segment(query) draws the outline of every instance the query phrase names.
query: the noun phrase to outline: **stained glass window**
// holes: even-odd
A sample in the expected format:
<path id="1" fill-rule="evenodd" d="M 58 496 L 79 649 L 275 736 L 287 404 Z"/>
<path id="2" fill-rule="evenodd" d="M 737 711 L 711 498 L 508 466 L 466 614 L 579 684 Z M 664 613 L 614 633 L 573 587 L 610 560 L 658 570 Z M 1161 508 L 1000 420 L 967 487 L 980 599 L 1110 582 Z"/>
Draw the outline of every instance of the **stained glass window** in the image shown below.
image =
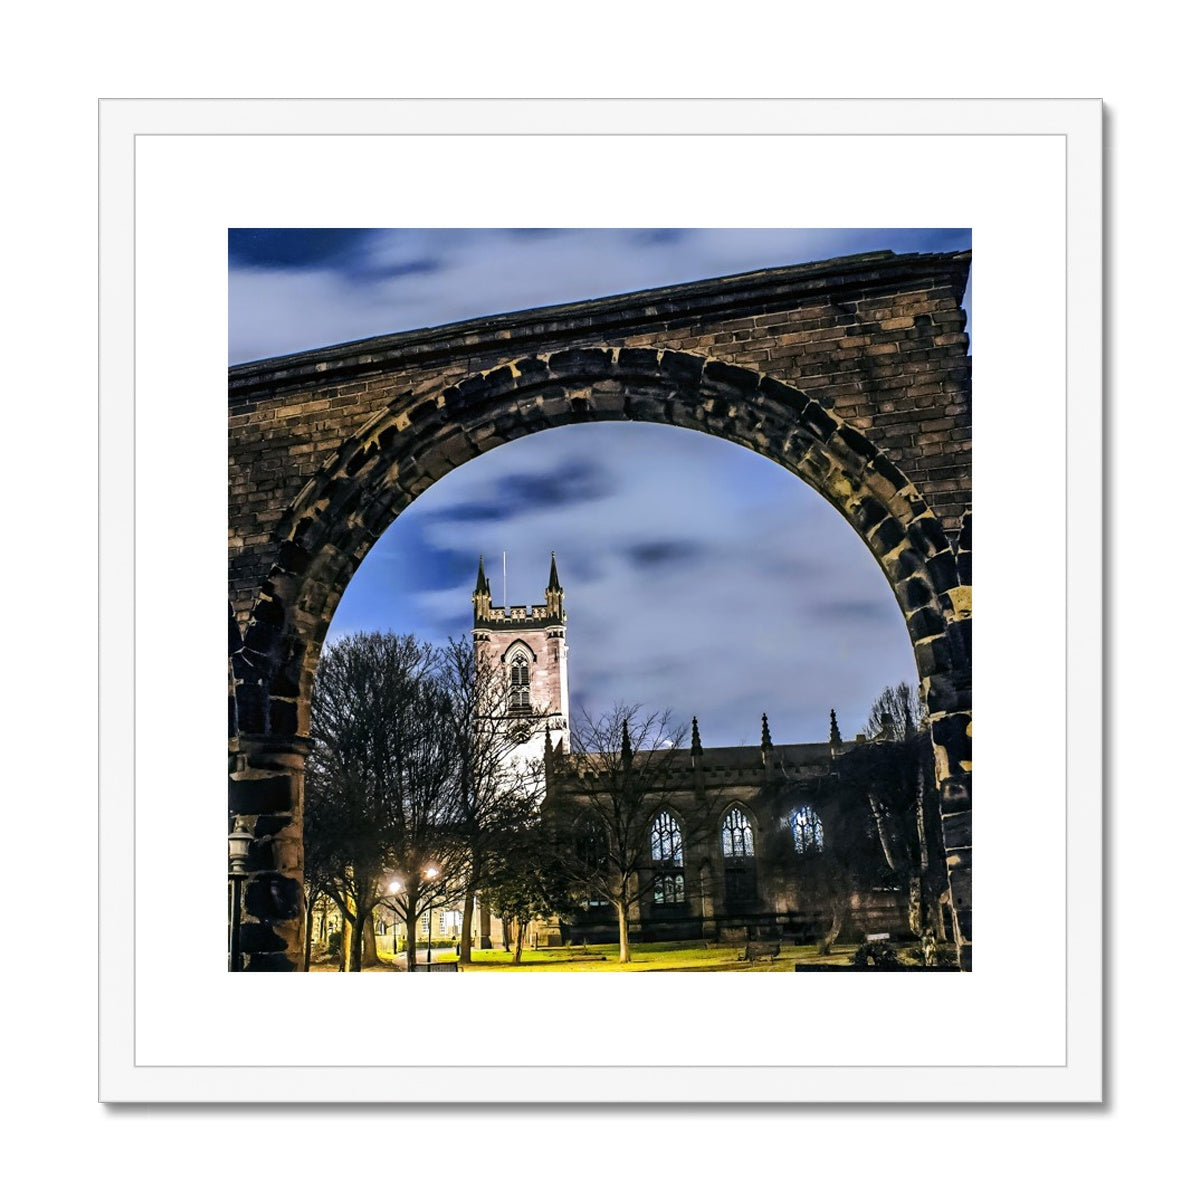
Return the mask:
<path id="1" fill-rule="evenodd" d="M 679 824 L 671 814 L 664 810 L 656 816 L 651 826 L 650 843 L 650 859 L 656 864 L 683 865 L 682 837 Z"/>
<path id="2" fill-rule="evenodd" d="M 724 858 L 752 858 L 754 854 L 754 844 L 753 833 L 746 812 L 739 808 L 734 808 L 726 816 L 722 824 L 722 847 Z"/>
<path id="3" fill-rule="evenodd" d="M 822 824 L 819 817 L 810 806 L 802 806 L 793 813 L 791 820 L 795 849 L 801 854 L 821 852 L 824 844 L 824 836 Z"/>

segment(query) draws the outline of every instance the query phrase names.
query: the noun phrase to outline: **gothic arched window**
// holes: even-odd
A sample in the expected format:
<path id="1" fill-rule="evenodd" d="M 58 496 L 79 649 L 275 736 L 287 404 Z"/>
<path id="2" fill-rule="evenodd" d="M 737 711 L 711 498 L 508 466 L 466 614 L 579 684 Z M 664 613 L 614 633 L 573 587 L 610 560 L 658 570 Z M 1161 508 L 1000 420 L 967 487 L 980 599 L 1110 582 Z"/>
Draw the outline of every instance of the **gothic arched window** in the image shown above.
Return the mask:
<path id="1" fill-rule="evenodd" d="M 806 805 L 799 808 L 793 813 L 790 821 L 796 850 L 799 854 L 817 853 L 823 850 L 824 842 L 823 827 L 819 817 L 811 807 Z"/>
<path id="2" fill-rule="evenodd" d="M 685 901 L 684 875 L 680 869 L 683 865 L 682 835 L 679 823 L 671 813 L 663 809 L 655 818 L 650 829 L 650 857 L 655 870 L 653 885 L 653 900 L 655 905 L 682 905 Z"/>
<path id="3" fill-rule="evenodd" d="M 747 812 L 739 807 L 735 807 L 726 814 L 721 827 L 722 852 L 724 860 L 725 899 L 726 907 L 731 911 L 744 911 L 754 907 L 757 900 L 757 881 L 753 830 Z"/>
<path id="4" fill-rule="evenodd" d="M 607 864 L 607 836 L 603 825 L 597 820 L 585 817 L 576 826 L 575 831 L 576 855 L 583 867 L 590 872 L 601 872 Z"/>
<path id="5" fill-rule="evenodd" d="M 657 865 L 683 866 L 682 836 L 679 824 L 669 812 L 664 810 L 655 817 L 651 827 L 650 838 L 650 860 Z"/>
<path id="6" fill-rule="evenodd" d="M 754 847 L 753 832 L 746 813 L 740 808 L 734 807 L 726 816 L 722 824 L 722 850 L 725 858 L 754 858 Z"/>
<path id="7" fill-rule="evenodd" d="M 601 887 L 608 863 L 608 844 L 607 835 L 602 824 L 593 818 L 585 817 L 577 823 L 574 831 L 577 862 L 588 884 L 595 889 Z M 594 891 L 583 900 L 583 907 L 590 909 L 607 908 L 608 900 L 598 891 Z"/>
<path id="8" fill-rule="evenodd" d="M 523 711 L 530 709 L 530 685 L 528 659 L 523 652 L 519 651 L 510 660 L 510 710 Z"/>

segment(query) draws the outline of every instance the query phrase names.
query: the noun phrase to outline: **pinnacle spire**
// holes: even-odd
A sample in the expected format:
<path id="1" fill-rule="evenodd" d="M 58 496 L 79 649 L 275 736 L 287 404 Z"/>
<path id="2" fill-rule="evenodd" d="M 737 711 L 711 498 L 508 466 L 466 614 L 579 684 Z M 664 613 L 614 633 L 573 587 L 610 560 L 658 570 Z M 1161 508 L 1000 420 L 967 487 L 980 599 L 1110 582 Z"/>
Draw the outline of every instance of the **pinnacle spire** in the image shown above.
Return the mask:
<path id="1" fill-rule="evenodd" d="M 699 734 L 697 717 L 693 716 L 692 721 L 691 746 L 690 753 L 693 760 L 704 754 Z"/>
<path id="2" fill-rule="evenodd" d="M 484 572 L 484 561 L 482 553 L 479 560 L 479 565 L 474 595 L 485 595 L 490 594 L 490 586 Z"/>
<path id="3" fill-rule="evenodd" d="M 621 761 L 623 766 L 627 769 L 632 765 L 633 754 L 628 727 L 628 722 L 626 718 L 622 723 Z"/>
<path id="4" fill-rule="evenodd" d="M 562 590 L 559 580 L 556 564 L 555 554 L 552 550 L 551 559 L 549 581 L 547 587 L 547 592 L 554 591 L 561 592 Z"/>
<path id="5" fill-rule="evenodd" d="M 761 748 L 766 751 L 772 748 L 772 744 L 768 721 L 767 714 L 763 712 L 762 719 L 762 735 Z"/>
<path id="6" fill-rule="evenodd" d="M 836 711 L 831 708 L 830 713 L 830 734 L 829 739 L 831 747 L 837 748 L 842 745 L 842 739 L 838 725 Z"/>

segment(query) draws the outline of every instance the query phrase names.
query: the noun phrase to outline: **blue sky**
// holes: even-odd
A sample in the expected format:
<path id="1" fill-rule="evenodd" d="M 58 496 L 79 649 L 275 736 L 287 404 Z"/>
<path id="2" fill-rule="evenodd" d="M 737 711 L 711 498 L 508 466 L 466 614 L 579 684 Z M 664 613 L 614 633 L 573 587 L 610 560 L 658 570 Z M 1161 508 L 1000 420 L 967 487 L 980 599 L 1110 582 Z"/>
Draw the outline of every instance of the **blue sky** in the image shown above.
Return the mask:
<path id="1" fill-rule="evenodd" d="M 517 604 L 541 602 L 552 549 L 557 555 L 567 611 L 572 706 L 599 711 L 619 700 L 672 711 L 682 721 L 696 715 L 707 746 L 756 743 L 762 711 L 768 712 L 775 742 L 824 740 L 833 706 L 844 736 L 857 732 L 881 687 L 916 676 L 901 616 L 879 567 L 839 514 L 787 471 L 748 450 L 696 432 L 632 423 L 603 423 L 546 431 L 493 450 L 440 480 L 397 519 L 364 561 L 334 617 L 330 637 L 365 628 L 390 628 L 434 641 L 469 631 L 477 558 L 483 553 L 495 598 Z M 970 230 L 486 230 L 230 230 L 229 361 L 243 362 L 351 340 L 534 307 L 879 249 L 912 252 L 969 248 Z"/>

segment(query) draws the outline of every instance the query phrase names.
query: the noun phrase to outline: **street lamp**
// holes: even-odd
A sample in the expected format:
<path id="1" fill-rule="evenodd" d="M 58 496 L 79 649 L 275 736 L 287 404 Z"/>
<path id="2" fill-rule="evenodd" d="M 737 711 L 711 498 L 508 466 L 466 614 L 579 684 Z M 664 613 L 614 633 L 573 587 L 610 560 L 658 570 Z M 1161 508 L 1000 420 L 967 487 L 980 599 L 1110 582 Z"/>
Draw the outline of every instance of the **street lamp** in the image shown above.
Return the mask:
<path id="1" fill-rule="evenodd" d="M 229 948 L 230 960 L 229 970 L 239 972 L 243 969 L 240 942 L 241 910 L 242 906 L 242 882 L 247 874 L 246 866 L 254 834 L 251 828 L 254 817 L 242 815 L 235 817 L 233 827 L 228 836 L 228 873 L 232 887 Z"/>
<path id="2" fill-rule="evenodd" d="M 432 936 L 432 918 L 433 906 L 431 900 L 429 905 L 428 912 L 427 955 L 427 970 L 431 964 Z M 439 872 L 437 867 L 431 865 L 423 871 L 424 878 L 431 882 L 438 877 Z"/>

